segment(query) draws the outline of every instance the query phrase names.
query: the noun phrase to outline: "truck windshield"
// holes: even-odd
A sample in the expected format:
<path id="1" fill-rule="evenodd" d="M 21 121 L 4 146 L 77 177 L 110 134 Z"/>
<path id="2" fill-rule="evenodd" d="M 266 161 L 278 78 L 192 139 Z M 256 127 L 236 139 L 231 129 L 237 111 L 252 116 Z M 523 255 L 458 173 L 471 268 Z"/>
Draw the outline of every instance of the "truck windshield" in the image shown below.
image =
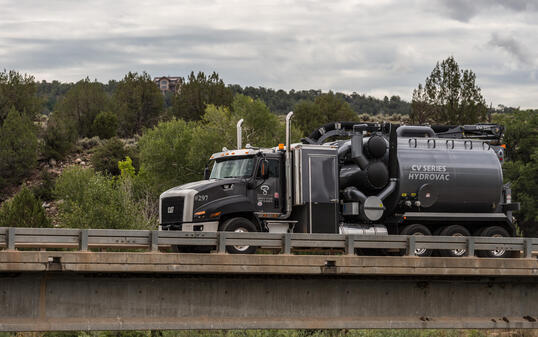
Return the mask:
<path id="1" fill-rule="evenodd" d="M 239 178 L 248 177 L 252 176 L 255 161 L 254 157 L 232 158 L 215 162 L 209 179 Z"/>

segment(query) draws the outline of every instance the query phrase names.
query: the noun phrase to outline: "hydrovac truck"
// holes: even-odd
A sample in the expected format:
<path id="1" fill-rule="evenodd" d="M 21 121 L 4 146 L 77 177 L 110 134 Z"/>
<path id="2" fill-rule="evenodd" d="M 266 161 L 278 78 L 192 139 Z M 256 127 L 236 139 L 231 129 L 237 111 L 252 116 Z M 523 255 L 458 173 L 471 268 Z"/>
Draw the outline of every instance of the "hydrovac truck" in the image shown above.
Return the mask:
<path id="1" fill-rule="evenodd" d="M 489 124 L 458 126 L 402 126 L 386 123 L 335 122 L 324 125 L 298 143 L 291 144 L 290 127 L 293 111 L 286 116 L 286 143 L 272 148 L 242 147 L 241 120 L 237 123 L 237 149 L 221 151 L 212 155 L 205 170 L 205 180 L 185 184 L 168 190 L 160 195 L 160 229 L 167 230 L 214 232 L 218 231 L 296 233 L 332 233 L 362 235 L 421 235 L 505 237 L 516 235 L 512 212 L 519 209 L 519 203 L 512 202 L 510 186 L 503 184 L 502 165 L 505 149 L 499 145 L 503 127 Z M 228 253 L 253 253 L 257 247 L 249 246 L 228 246 Z M 509 253 L 503 249 L 483 252 L 488 257 L 507 257 Z M 465 249 L 441 251 L 444 256 L 464 256 Z M 433 250 L 424 249 L 414 252 L 419 256 L 430 256 Z"/>

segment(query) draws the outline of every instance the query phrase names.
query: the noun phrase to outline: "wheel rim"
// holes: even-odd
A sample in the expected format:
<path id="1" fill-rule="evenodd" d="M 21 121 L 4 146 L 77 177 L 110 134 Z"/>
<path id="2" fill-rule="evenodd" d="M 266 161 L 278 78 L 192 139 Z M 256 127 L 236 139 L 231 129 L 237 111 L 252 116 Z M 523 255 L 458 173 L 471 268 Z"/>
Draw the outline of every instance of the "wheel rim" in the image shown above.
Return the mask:
<path id="1" fill-rule="evenodd" d="M 503 256 L 506 252 L 506 250 L 504 249 L 494 249 L 496 250 L 492 250 L 491 252 L 494 257 L 498 257 Z M 495 234 L 491 236 L 494 237 L 504 237 L 503 235 L 499 234 Z"/>
<path id="2" fill-rule="evenodd" d="M 462 256 L 466 253 L 466 249 L 454 249 L 452 251 L 453 255 L 460 257 L 458 256 Z M 461 237 L 465 236 L 461 233 L 456 233 L 451 236 L 455 237 Z"/>
<path id="3" fill-rule="evenodd" d="M 425 252 L 428 250 L 424 248 L 421 249 L 415 249 L 415 255 L 418 256 L 425 254 Z M 424 234 L 420 232 L 416 232 L 412 234 L 415 236 L 424 236 Z"/>
<path id="4" fill-rule="evenodd" d="M 249 249 L 250 246 L 249 245 L 245 245 L 243 246 L 232 246 L 238 251 L 243 252 Z M 243 227 L 239 227 L 235 229 L 234 232 L 244 233 L 249 231 L 245 228 Z"/>

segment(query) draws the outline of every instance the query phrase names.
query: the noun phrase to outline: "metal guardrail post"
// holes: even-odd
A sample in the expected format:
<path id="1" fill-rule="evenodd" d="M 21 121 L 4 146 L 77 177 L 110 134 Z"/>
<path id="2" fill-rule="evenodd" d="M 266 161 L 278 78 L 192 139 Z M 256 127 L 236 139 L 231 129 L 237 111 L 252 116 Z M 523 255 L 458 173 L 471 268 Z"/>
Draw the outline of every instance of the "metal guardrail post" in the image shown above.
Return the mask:
<path id="1" fill-rule="evenodd" d="M 222 254 L 224 254 L 226 251 L 226 232 L 218 232 L 217 249 L 217 253 Z"/>
<path id="2" fill-rule="evenodd" d="M 524 241 L 524 257 L 527 258 L 532 258 L 532 240 L 528 238 L 525 238 Z"/>
<path id="3" fill-rule="evenodd" d="M 283 254 L 291 254 L 291 234 L 289 233 L 285 233 L 283 237 Z"/>
<path id="4" fill-rule="evenodd" d="M 416 244 L 416 237 L 412 235 L 408 237 L 407 242 L 407 256 L 415 256 Z"/>
<path id="5" fill-rule="evenodd" d="M 83 229 L 80 231 L 80 235 L 79 250 L 82 251 L 88 251 L 88 231 L 87 229 Z"/>
<path id="6" fill-rule="evenodd" d="M 7 249 L 10 250 L 15 250 L 15 231 L 16 229 L 12 227 L 9 227 L 7 231 Z"/>
<path id="7" fill-rule="evenodd" d="M 346 238 L 345 251 L 346 255 L 354 255 L 354 236 L 352 235 L 347 235 Z"/>
<path id="8" fill-rule="evenodd" d="M 150 236 L 151 234 L 150 241 L 150 247 L 152 252 L 154 252 L 158 251 L 158 242 L 159 232 L 156 230 L 152 230 Z"/>
<path id="9" fill-rule="evenodd" d="M 467 240 L 467 250 L 466 255 L 469 257 L 474 257 L 475 255 L 475 245 L 474 238 L 472 237 L 468 237 Z"/>

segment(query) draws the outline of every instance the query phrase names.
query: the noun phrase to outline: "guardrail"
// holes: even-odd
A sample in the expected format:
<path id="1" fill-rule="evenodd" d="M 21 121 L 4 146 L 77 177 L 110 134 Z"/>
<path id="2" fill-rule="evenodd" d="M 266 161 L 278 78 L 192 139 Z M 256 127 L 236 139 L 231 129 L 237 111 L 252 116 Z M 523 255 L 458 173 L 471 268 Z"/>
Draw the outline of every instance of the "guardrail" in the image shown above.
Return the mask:
<path id="1" fill-rule="evenodd" d="M 526 238 L 512 237 L 508 238 L 478 237 L 409 236 L 397 235 L 373 236 L 329 234 L 275 233 L 195 232 L 144 230 L 75 229 L 21 228 L 5 227 L 0 227 L 0 248 L 14 250 L 19 248 L 52 249 L 65 248 L 83 251 L 100 248 L 129 249 L 143 249 L 151 251 L 167 248 L 173 245 L 182 246 L 200 246 L 213 247 L 217 253 L 224 253 L 227 246 L 253 245 L 266 248 L 279 249 L 282 254 L 290 254 L 294 248 L 324 248 L 343 249 L 346 255 L 354 255 L 357 249 L 396 249 L 405 250 L 406 255 L 413 256 L 416 249 L 465 249 L 468 256 L 475 256 L 475 251 L 500 249 L 523 252 L 522 257 L 528 258 L 532 257 L 533 251 L 538 251 L 538 238 Z"/>

